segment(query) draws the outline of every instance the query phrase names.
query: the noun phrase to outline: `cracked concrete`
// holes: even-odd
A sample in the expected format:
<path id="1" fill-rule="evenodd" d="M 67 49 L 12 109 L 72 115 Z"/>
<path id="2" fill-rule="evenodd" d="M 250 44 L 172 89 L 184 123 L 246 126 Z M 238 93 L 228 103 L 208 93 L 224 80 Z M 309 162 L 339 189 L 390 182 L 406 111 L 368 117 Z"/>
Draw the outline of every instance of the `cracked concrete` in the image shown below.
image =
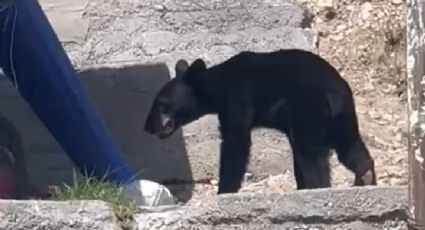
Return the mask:
<path id="1" fill-rule="evenodd" d="M 200 200 L 190 202 L 184 206 L 170 206 L 143 208 L 134 216 L 133 229 L 144 230 L 263 230 L 282 230 L 286 229 L 301 230 L 406 230 L 407 210 L 407 187 L 401 187 L 392 188 L 386 187 L 362 187 L 364 188 L 324 189 L 297 191 L 292 193 L 267 195 L 257 194 L 230 194 L 204 198 Z M 8 230 L 33 229 L 53 230 L 62 229 L 72 230 L 99 229 L 119 229 L 110 208 L 103 202 L 93 201 L 52 202 L 40 201 L 0 201 L 0 229 Z"/>
<path id="2" fill-rule="evenodd" d="M 4 200 L 0 200 L 0 229 L 5 230 L 24 230 L 28 229 L 35 230 L 54 230 L 63 229 L 70 230 L 74 229 L 85 230 L 117 230 L 119 229 L 114 215 L 110 207 L 105 202 L 99 201 L 75 201 L 65 202 L 43 201 L 26 201 Z"/>
<path id="3" fill-rule="evenodd" d="M 109 64 L 113 62 L 165 62 L 172 67 L 178 57 L 192 59 L 200 57 L 206 58 L 208 64 L 214 64 L 235 53 L 242 50 L 271 50 L 294 46 L 307 49 L 313 49 L 312 42 L 312 32 L 303 29 L 306 16 L 303 9 L 288 1 L 276 1 L 275 5 L 271 5 L 259 0 L 246 2 L 231 0 L 213 2 L 173 1 L 150 1 L 143 2 L 125 1 L 90 1 L 85 15 L 90 18 L 91 24 L 86 43 L 83 47 L 73 44 L 66 46 L 69 50 L 73 50 L 70 55 L 75 65 L 82 68 L 90 67 L 95 64 Z"/>
<path id="4" fill-rule="evenodd" d="M 342 229 L 364 230 L 405 229 L 407 217 L 407 189 L 403 187 L 394 188 L 382 187 L 367 187 L 363 188 L 349 188 L 306 190 L 283 194 L 266 195 L 254 194 L 231 194 L 205 198 L 201 200 L 191 202 L 185 207 L 158 212 L 147 210 L 136 217 L 140 230 L 156 230 L 165 229 L 170 230 L 177 229 L 181 230 L 190 229 L 205 230 L 214 229 L 244 229 L 249 230 L 272 229 L 321 229 L 325 230 Z"/>

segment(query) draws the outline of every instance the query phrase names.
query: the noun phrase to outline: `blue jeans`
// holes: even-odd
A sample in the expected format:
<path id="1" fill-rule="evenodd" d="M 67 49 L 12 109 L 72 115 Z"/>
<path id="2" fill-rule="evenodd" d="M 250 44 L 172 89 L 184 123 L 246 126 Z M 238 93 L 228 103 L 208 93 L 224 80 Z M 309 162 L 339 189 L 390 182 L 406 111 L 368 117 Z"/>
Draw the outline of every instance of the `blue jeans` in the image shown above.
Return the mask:
<path id="1" fill-rule="evenodd" d="M 17 89 L 38 117 L 45 125 L 52 135 L 58 142 L 74 163 L 83 172 L 101 178 L 120 183 L 131 182 L 133 173 L 123 159 L 116 144 L 110 135 L 99 114 L 89 97 L 77 74 L 37 0 L 16 0 L 0 12 L 0 66 L 7 77 L 16 85 Z M 1 8 L 5 3 L 0 3 Z"/>

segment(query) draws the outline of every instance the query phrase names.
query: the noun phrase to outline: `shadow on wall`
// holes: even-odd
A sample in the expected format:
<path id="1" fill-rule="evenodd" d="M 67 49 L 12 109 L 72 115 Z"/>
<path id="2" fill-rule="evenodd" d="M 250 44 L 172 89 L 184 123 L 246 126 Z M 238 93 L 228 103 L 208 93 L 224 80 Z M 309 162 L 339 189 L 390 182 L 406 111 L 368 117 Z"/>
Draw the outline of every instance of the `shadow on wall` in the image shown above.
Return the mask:
<path id="1" fill-rule="evenodd" d="M 115 67 L 102 67 L 84 70 L 80 72 L 82 80 L 116 142 L 123 153 L 126 161 L 134 171 L 138 173 L 138 178 L 151 180 L 166 184 L 183 181 L 188 182 L 193 181 L 191 168 L 189 162 L 181 129 L 166 140 L 162 140 L 143 131 L 144 122 L 150 109 L 154 97 L 162 85 L 171 79 L 166 64 L 156 64 L 154 65 L 139 65 Z M 14 122 L 21 133 L 24 144 L 26 158 L 31 182 L 38 185 L 59 185 L 72 182 L 72 164 L 58 144 L 20 96 L 10 82 L 4 78 L 0 78 L 0 98 L 1 110 L 7 118 Z M 178 191 L 176 195 L 184 201 L 190 199 L 193 187 L 189 185 Z"/>
<path id="2" fill-rule="evenodd" d="M 156 64 L 154 65 L 136 65 L 117 68 L 109 67 L 103 67 L 85 70 L 80 73 L 89 92 L 92 98 L 101 112 L 112 134 L 115 138 L 120 148 L 124 153 L 125 159 L 131 167 L 139 172 L 139 178 L 152 180 L 167 184 L 182 181 L 188 182 L 193 181 L 191 169 L 186 150 L 182 131 L 181 129 L 166 140 L 162 140 L 143 131 L 144 124 L 152 104 L 154 98 L 160 87 L 170 80 L 170 75 L 166 64 Z M 186 188 L 184 193 L 191 192 L 192 188 Z M 177 195 L 190 198 L 191 194 Z"/>

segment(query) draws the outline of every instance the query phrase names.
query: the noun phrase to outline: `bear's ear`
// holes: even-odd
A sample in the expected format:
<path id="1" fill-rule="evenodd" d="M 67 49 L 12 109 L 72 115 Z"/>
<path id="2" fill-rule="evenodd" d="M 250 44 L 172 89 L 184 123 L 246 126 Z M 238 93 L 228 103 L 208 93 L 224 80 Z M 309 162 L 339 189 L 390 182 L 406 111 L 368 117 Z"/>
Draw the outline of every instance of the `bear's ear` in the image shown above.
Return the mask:
<path id="1" fill-rule="evenodd" d="M 200 71 L 204 71 L 206 69 L 206 65 L 204 61 L 201 59 L 199 58 L 195 60 L 190 67 L 192 69 L 197 72 Z"/>
<path id="2" fill-rule="evenodd" d="M 199 58 L 194 61 L 189 68 L 185 77 L 185 81 L 189 84 L 195 85 L 201 82 L 202 80 L 203 74 L 206 69 L 206 65 L 204 61 L 203 60 Z"/>
<path id="3" fill-rule="evenodd" d="M 181 76 L 189 69 L 189 65 L 187 61 L 183 59 L 179 59 L 181 60 L 178 60 L 175 66 L 176 77 L 180 77 Z"/>

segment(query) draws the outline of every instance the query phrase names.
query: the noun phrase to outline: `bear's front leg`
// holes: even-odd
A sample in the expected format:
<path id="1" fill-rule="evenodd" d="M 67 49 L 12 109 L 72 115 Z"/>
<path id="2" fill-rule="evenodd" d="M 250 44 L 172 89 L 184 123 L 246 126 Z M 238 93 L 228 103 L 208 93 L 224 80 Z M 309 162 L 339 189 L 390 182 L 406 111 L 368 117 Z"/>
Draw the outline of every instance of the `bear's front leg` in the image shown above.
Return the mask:
<path id="1" fill-rule="evenodd" d="M 223 138 L 221 145 L 220 163 L 219 176 L 219 185 L 218 194 L 225 193 L 236 193 L 240 189 L 247 166 L 249 162 L 249 155 L 251 142 L 250 141 L 250 132 L 236 132 L 232 133 L 224 134 L 225 138 Z"/>
<path id="2" fill-rule="evenodd" d="M 218 190 L 218 194 L 227 193 L 236 193 L 240 189 L 249 160 L 251 141 L 251 114 L 248 109 L 237 107 L 236 110 L 229 110 L 224 113 L 219 114 L 221 138 L 222 139 L 220 151 L 219 187 Z"/>

